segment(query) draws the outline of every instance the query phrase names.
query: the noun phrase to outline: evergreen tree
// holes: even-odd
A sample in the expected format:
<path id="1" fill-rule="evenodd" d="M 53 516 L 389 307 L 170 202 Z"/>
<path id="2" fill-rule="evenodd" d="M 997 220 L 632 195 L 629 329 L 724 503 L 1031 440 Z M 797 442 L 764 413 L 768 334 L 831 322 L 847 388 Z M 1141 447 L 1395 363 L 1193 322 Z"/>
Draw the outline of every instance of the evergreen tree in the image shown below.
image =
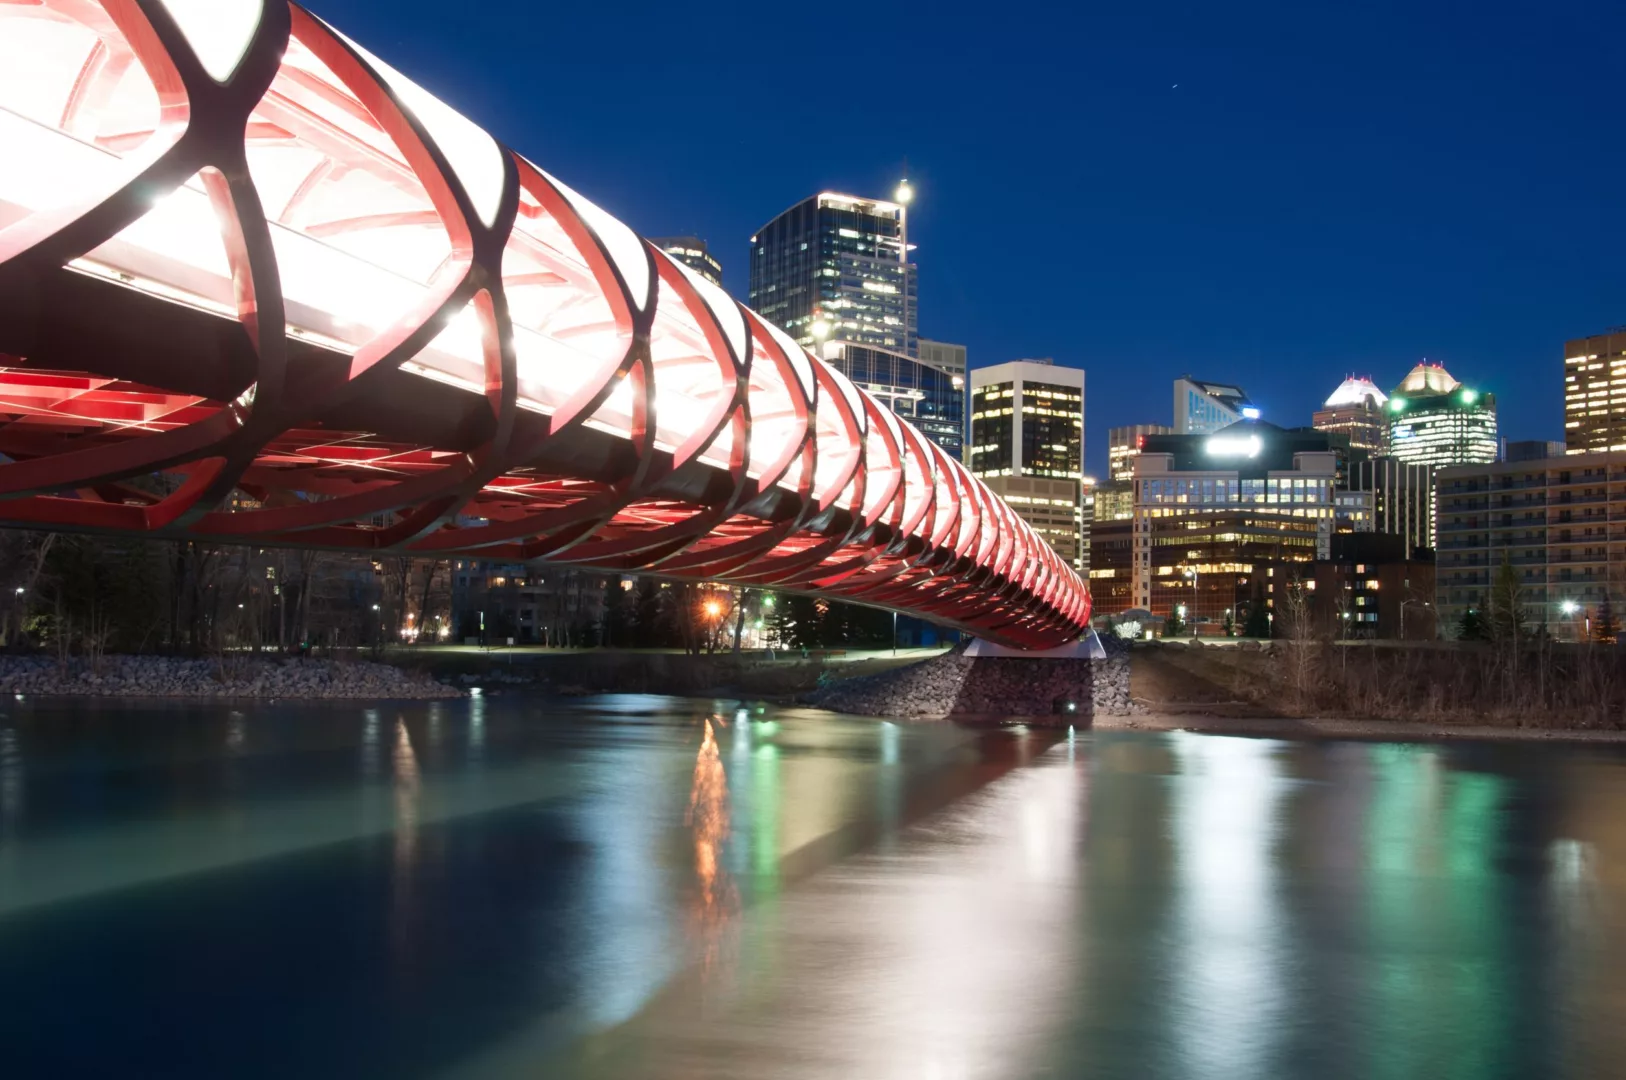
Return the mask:
<path id="1" fill-rule="evenodd" d="M 1223 633 L 1225 637 L 1232 638 L 1236 636 L 1236 626 L 1233 610 L 1227 609 L 1224 616 L 1223 623 Z"/>
<path id="2" fill-rule="evenodd" d="M 606 647 L 626 647 L 629 643 L 628 636 L 630 617 L 628 591 L 622 587 L 621 578 L 612 576 L 607 580 L 604 588 L 602 621 L 599 637 L 600 643 Z"/>
<path id="3" fill-rule="evenodd" d="M 1465 609 L 1457 627 L 1457 640 L 1462 641 L 1485 641 L 1490 640 L 1490 632 L 1485 620 L 1477 609 L 1469 608 Z"/>
<path id="4" fill-rule="evenodd" d="M 1162 636 L 1166 638 L 1173 638 L 1181 636 L 1185 629 L 1185 622 L 1181 617 L 1177 608 L 1171 608 L 1164 625 Z"/>
<path id="5" fill-rule="evenodd" d="M 654 647 L 659 643 L 661 636 L 661 618 L 659 588 L 653 578 L 639 577 L 634 592 L 630 632 L 631 644 L 636 647 Z"/>
<path id="6" fill-rule="evenodd" d="M 1251 601 L 1249 605 L 1243 629 L 1243 635 L 1247 637 L 1264 639 L 1271 637 L 1271 624 L 1268 611 L 1263 602 L 1259 601 Z"/>
<path id="7" fill-rule="evenodd" d="M 1522 587 L 1517 573 L 1505 554 L 1492 586 L 1487 607 L 1487 627 L 1490 637 L 1497 642 L 1516 644 L 1525 635 L 1527 614 L 1522 604 Z"/>
<path id="8" fill-rule="evenodd" d="M 821 641 L 821 619 L 814 599 L 801 595 L 781 596 L 777 608 L 783 612 L 784 620 L 782 624 L 781 639 L 785 646 L 796 649 L 808 649 L 820 647 Z"/>
<path id="9" fill-rule="evenodd" d="M 1607 644 L 1616 644 L 1619 632 L 1619 623 L 1613 609 L 1609 593 L 1605 591 L 1603 599 L 1598 608 L 1592 631 L 1594 640 Z"/>

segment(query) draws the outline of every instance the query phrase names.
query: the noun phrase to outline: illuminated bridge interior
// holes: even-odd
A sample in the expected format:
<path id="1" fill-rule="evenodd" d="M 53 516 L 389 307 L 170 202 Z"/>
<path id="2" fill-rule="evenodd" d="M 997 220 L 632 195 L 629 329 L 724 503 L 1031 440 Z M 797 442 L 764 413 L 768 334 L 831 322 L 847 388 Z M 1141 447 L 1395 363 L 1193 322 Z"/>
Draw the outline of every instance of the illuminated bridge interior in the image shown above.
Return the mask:
<path id="1" fill-rule="evenodd" d="M 1090 604 L 1084 582 L 960 465 L 828 365 L 325 23 L 287 0 L 0 0 L 0 524 L 360 550 L 528 559 L 804 591 L 917 613 L 1020 648 L 1062 644 L 1086 626 Z"/>

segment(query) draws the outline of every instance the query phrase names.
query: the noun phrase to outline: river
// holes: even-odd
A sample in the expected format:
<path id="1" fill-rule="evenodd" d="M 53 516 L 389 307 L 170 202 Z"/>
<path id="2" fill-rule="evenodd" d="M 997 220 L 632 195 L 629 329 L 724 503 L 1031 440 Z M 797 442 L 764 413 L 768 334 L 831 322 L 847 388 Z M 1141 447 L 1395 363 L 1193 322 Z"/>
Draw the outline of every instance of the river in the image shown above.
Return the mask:
<path id="1" fill-rule="evenodd" d="M 0 709 L 0 1071 L 4 1076 L 801 1078 L 1600 1077 L 1626 1073 L 1626 753 L 1605 745 L 1292 741 L 1186 734 L 906 726 L 785 708 L 626 695 L 559 703 L 515 696 L 426 704 L 243 706 L 6 701 Z"/>

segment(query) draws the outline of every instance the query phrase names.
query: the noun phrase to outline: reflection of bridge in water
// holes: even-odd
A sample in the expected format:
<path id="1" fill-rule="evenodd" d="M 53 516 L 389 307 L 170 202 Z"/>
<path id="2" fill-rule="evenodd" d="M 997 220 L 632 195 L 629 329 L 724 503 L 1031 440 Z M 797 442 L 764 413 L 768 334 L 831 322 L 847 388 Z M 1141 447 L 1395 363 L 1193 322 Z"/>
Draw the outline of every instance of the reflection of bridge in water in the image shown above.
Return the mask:
<path id="1" fill-rule="evenodd" d="M 1051 646 L 1077 635 L 1090 611 L 1085 584 L 1018 517 L 946 455 L 832 368 L 298 6 L 279 0 L 48 0 L 0 4 L 0 434 L 0 522 L 15 525 L 419 554 L 468 553 L 809 591 L 922 614 L 1019 647 Z"/>

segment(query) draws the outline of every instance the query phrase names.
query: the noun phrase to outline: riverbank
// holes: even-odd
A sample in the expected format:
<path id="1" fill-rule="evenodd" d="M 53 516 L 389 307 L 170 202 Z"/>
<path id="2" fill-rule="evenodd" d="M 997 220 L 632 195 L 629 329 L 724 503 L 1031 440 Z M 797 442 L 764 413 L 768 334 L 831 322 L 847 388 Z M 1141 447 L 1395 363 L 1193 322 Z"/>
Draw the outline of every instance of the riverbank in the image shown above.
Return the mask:
<path id="1" fill-rule="evenodd" d="M 1626 649 L 1531 642 L 1517 649 L 1483 643 L 1274 642 L 1262 646 L 1256 641 L 1221 647 L 1170 642 L 1136 645 L 1131 651 L 1131 697 L 1149 714 L 1199 714 L 1233 720 L 1302 722 L 1301 717 L 1323 718 L 1316 723 L 1371 724 L 1381 732 L 1421 729 L 1461 732 L 1626 732 Z"/>
<path id="2" fill-rule="evenodd" d="M 490 652 L 453 649 L 396 650 L 389 659 L 445 682 L 503 692 L 529 690 L 569 697 L 606 693 L 642 693 L 694 697 L 745 697 L 787 701 L 826 685 L 906 667 L 943 654 L 938 650 L 906 650 L 895 656 L 887 652 L 812 654 L 752 651 L 694 655 L 675 651 L 602 649 L 584 650 L 495 650 Z"/>
<path id="3" fill-rule="evenodd" d="M 148 697 L 200 698 L 425 700 L 462 697 L 465 691 L 438 681 L 421 671 L 365 661 L 292 658 L 265 659 L 248 656 L 196 659 L 149 656 L 107 656 L 94 663 L 77 657 L 64 663 L 48 657 L 0 656 L 0 693 L 42 696 L 143 698 Z"/>
<path id="4" fill-rule="evenodd" d="M 1364 720 L 1334 717 L 1291 718 L 1260 715 L 1223 715 L 1199 712 L 1143 712 L 1130 716 L 1097 715 L 1091 727 L 1103 731 L 1189 732 L 1272 739 L 1402 742 L 1476 741 L 1561 742 L 1604 744 L 1626 744 L 1626 731 L 1547 728 L 1523 728 L 1483 725 L 1455 725 L 1413 720 Z"/>
<path id="5" fill-rule="evenodd" d="M 1112 655 L 1096 660 L 1080 659 L 1001 657 L 971 657 L 958 650 L 896 670 L 826 682 L 802 699 L 809 705 L 845 714 L 921 720 L 949 718 L 962 720 L 1023 718 L 1063 725 L 1094 716 L 1131 715 L 1137 708 L 1131 696 L 1131 664 L 1121 643 L 1111 641 Z"/>

